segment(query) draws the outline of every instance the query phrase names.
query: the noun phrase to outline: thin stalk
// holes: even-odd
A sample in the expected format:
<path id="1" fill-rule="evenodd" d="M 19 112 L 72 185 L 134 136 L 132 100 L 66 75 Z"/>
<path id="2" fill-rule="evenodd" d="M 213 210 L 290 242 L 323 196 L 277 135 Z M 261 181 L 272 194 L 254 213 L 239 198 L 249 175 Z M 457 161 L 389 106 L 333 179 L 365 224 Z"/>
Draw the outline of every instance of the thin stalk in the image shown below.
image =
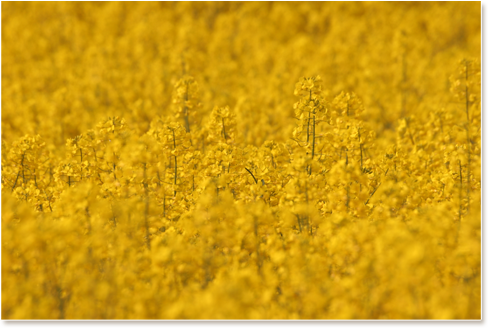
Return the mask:
<path id="1" fill-rule="evenodd" d="M 465 94 L 466 110 L 466 114 L 468 123 L 470 122 L 469 117 L 469 94 L 468 81 L 469 77 L 468 72 L 469 66 L 469 61 L 466 60 L 465 63 L 466 76 L 465 77 L 466 81 L 465 86 Z"/>
<path id="2" fill-rule="evenodd" d="M 204 258 L 205 276 L 205 280 L 203 284 L 202 283 L 202 288 L 205 289 L 212 280 L 212 277 L 210 269 L 211 264 L 211 260 L 212 256 L 211 255 L 212 251 L 210 247 L 207 247 Z"/>
<path id="3" fill-rule="evenodd" d="M 468 148 L 468 152 L 467 169 L 467 195 L 466 193 L 467 199 L 467 212 L 469 211 L 469 207 L 470 203 L 469 204 L 470 196 L 470 164 L 471 160 L 470 143 L 469 130 L 469 126 L 466 127 L 466 128 Z"/>
<path id="4" fill-rule="evenodd" d="M 166 195 L 164 195 L 163 198 L 163 217 L 166 217 Z"/>
<path id="5" fill-rule="evenodd" d="M 315 108 L 313 114 L 313 118 L 312 135 L 312 160 L 314 159 L 315 147 L 315 134 L 316 122 L 315 124 L 316 119 L 315 112 Z"/>
<path id="6" fill-rule="evenodd" d="M 80 150 L 80 165 L 81 163 L 80 168 L 81 166 L 80 175 L 80 180 L 84 179 L 83 178 L 83 165 L 82 167 L 83 159 L 83 155 L 81 147 L 79 150 Z"/>
<path id="7" fill-rule="evenodd" d="M 313 223 L 312 225 L 309 218 L 309 222 L 308 220 L 309 224 L 310 232 L 310 236 L 314 235 L 313 234 Z"/>
<path id="8" fill-rule="evenodd" d="M 91 216 L 89 211 L 89 207 L 87 205 L 85 208 L 85 213 L 86 219 L 88 230 L 88 234 L 92 233 L 91 232 L 92 227 L 91 226 Z M 52 213 L 52 209 L 51 207 L 51 211 Z"/>
<path id="9" fill-rule="evenodd" d="M 300 234 L 302 231 L 301 220 L 299 215 L 296 215 L 299 229 Z"/>
<path id="10" fill-rule="evenodd" d="M 407 129 L 410 140 L 412 143 L 412 145 L 416 145 L 415 144 L 412 133 L 411 132 L 409 125 L 409 119 L 406 118 L 405 120 L 406 120 Z"/>
<path id="11" fill-rule="evenodd" d="M 469 207 L 470 177 L 470 166 L 471 158 L 470 143 L 469 126 L 470 122 L 469 115 L 469 90 L 468 86 L 469 76 L 469 61 L 465 61 L 466 78 L 465 91 L 466 111 L 467 123 L 466 127 L 467 143 L 468 156 L 467 171 L 467 211 L 469 211 Z"/>
<path id="12" fill-rule="evenodd" d="M 401 115 L 403 118 L 406 114 L 406 102 L 405 85 L 407 80 L 407 76 L 406 57 L 403 53 L 402 58 L 402 79 L 403 81 L 401 91 Z"/>
<path id="13" fill-rule="evenodd" d="M 370 195 L 365 203 L 366 206 L 369 202 L 369 201 L 378 189 L 381 184 L 381 182 L 373 191 Z"/>
<path id="14" fill-rule="evenodd" d="M 176 193 L 177 177 L 177 155 L 175 155 L 175 165 L 174 182 L 174 196 L 176 196 L 177 191 Z M 173 129 L 172 133 L 173 132 L 174 150 L 176 150 L 176 144 L 175 133 Z"/>
<path id="15" fill-rule="evenodd" d="M 25 154 L 22 154 L 21 164 L 22 168 L 22 173 L 23 183 L 27 182 L 25 180 L 25 171 L 24 162 Z"/>
<path id="16" fill-rule="evenodd" d="M 458 160 L 459 168 L 460 183 L 459 194 L 459 221 L 461 220 L 462 210 L 462 188 L 463 184 L 462 169 L 461 162 L 462 161 Z"/>
<path id="17" fill-rule="evenodd" d="M 311 115 L 310 110 L 309 113 L 307 123 L 307 144 L 309 141 L 309 137 L 310 135 L 309 130 Z M 309 98 L 309 102 L 313 101 L 312 100 L 312 90 L 309 90 L 310 93 Z"/>
<path id="18" fill-rule="evenodd" d="M 254 232 L 256 240 L 256 251 L 257 259 L 258 271 L 261 276 L 261 269 L 262 263 L 261 263 L 260 244 L 258 234 L 258 221 L 257 216 L 254 216 Z"/>
<path id="19" fill-rule="evenodd" d="M 186 88 L 185 101 L 184 112 L 184 116 L 186 132 L 189 133 L 190 131 L 190 127 L 188 113 L 188 108 L 186 105 L 187 100 L 188 102 L 189 96 L 189 85 L 190 84 L 186 83 Z"/>
<path id="20" fill-rule="evenodd" d="M 113 164 L 113 169 L 114 179 L 117 180 L 116 173 L 116 165 L 114 161 Z M 113 151 L 114 158 L 115 160 L 116 156 L 115 151 L 114 153 Z"/>
<path id="21" fill-rule="evenodd" d="M 310 225 L 311 227 L 310 220 L 309 216 L 305 216 L 305 221 L 306 227 L 307 229 L 305 230 L 311 234 L 311 230 Z"/>
<path id="22" fill-rule="evenodd" d="M 309 139 L 310 133 L 309 134 L 310 119 L 310 111 L 309 114 L 307 121 L 307 143 L 309 143 Z"/>
<path id="23" fill-rule="evenodd" d="M 358 128 L 358 136 L 360 147 L 360 163 L 361 173 L 363 170 L 363 146 L 361 142 L 361 139 L 360 128 Z"/>
<path id="24" fill-rule="evenodd" d="M 146 163 L 144 163 L 144 183 L 145 201 L 144 218 L 145 222 L 146 236 L 146 244 L 149 251 L 150 249 L 149 228 L 148 220 L 149 208 L 149 198 L 147 182 L 147 172 L 146 174 L 147 168 Z"/>
<path id="25" fill-rule="evenodd" d="M 305 194 L 307 206 L 309 203 L 308 188 L 308 183 L 305 183 Z"/>
<path id="26" fill-rule="evenodd" d="M 225 126 L 224 119 L 222 116 L 222 121 L 223 131 L 224 139 L 227 140 L 227 134 L 226 136 Z"/>
<path id="27" fill-rule="evenodd" d="M 177 157 L 175 154 L 175 167 L 174 182 L 175 189 L 174 192 L 174 196 L 176 196 L 177 191 L 176 193 L 177 179 Z"/>
<path id="28" fill-rule="evenodd" d="M 160 176 L 159 169 L 158 169 L 156 174 L 158 179 L 157 185 L 159 186 L 157 187 L 161 187 L 161 180 Z"/>
<path id="29" fill-rule="evenodd" d="M 254 175 L 253 174 L 249 169 L 245 168 L 246 171 L 249 172 L 249 173 L 253 178 L 256 184 L 258 184 L 258 182 Z"/>
<path id="30" fill-rule="evenodd" d="M 62 295 L 62 290 L 58 285 L 56 288 L 56 294 L 58 298 L 59 302 L 59 317 L 60 315 L 59 319 L 65 319 L 65 301 Z"/>
<path id="31" fill-rule="evenodd" d="M 18 179 L 20 175 L 20 170 L 17 175 L 16 179 L 12 188 L 12 192 L 13 192 L 16 186 Z"/>
<path id="32" fill-rule="evenodd" d="M 113 204 L 111 204 L 112 218 L 113 224 L 115 229 L 117 226 L 115 214 L 113 210 Z"/>
<path id="33" fill-rule="evenodd" d="M 112 119 L 112 123 L 115 128 L 116 123 L 115 125 L 116 121 L 114 116 Z M 115 129 L 113 129 L 112 133 L 115 134 Z"/>
<path id="34" fill-rule="evenodd" d="M 48 196 L 45 191 L 44 189 L 43 192 L 45 196 L 45 198 L 48 202 L 48 206 L 51 212 L 52 212 L 51 202 L 51 198 L 49 197 Z"/>

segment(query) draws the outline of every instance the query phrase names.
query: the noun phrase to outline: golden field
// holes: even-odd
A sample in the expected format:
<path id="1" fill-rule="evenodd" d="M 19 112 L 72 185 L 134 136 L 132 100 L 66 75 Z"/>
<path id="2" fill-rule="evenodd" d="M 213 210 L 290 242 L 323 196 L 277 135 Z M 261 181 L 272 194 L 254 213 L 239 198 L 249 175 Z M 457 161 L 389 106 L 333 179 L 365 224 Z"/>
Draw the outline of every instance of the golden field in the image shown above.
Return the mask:
<path id="1" fill-rule="evenodd" d="M 165 3 L 77 2 L 3 2 L 2 7 L 2 319 L 481 319 L 481 2 L 315 2 Z"/>

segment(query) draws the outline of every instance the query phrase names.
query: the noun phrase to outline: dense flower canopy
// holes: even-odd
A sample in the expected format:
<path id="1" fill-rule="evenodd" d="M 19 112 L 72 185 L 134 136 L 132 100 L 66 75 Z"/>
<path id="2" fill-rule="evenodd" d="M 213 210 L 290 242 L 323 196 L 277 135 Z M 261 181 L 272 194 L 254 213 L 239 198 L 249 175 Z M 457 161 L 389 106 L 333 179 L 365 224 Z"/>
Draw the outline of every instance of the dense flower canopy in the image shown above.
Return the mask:
<path id="1" fill-rule="evenodd" d="M 141 2 L 8 2 L 2 4 L 2 319 L 481 319 L 481 62 L 481 4 L 473 2 L 298 2 Z"/>

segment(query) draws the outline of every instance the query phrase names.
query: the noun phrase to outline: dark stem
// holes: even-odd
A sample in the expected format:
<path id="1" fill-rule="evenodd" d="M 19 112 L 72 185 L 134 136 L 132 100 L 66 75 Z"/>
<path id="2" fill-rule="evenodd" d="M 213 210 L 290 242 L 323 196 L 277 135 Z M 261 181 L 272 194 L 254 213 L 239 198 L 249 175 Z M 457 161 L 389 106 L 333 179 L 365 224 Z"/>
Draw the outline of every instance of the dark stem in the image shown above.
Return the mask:
<path id="1" fill-rule="evenodd" d="M 316 119 L 315 114 L 315 110 L 313 114 L 314 115 L 313 118 L 312 137 L 312 159 L 314 158 L 315 150 L 315 140 L 316 142 L 315 133 L 315 129 L 316 125 L 315 121 Z"/>
<path id="2" fill-rule="evenodd" d="M 25 180 L 24 160 L 25 154 L 22 154 L 21 167 L 22 165 L 22 173 L 23 183 L 27 182 Z"/>
<path id="3" fill-rule="evenodd" d="M 366 206 L 369 202 L 369 201 L 375 193 L 381 184 L 381 182 L 373 191 L 370 195 L 369 197 L 365 203 Z"/>
<path id="4" fill-rule="evenodd" d="M 145 202 L 144 217 L 145 221 L 146 237 L 146 244 L 148 249 L 150 250 L 149 225 L 148 223 L 149 205 L 149 198 L 147 182 L 147 172 L 146 174 L 147 168 L 146 163 L 144 163 L 144 182 Z"/>
<path id="5" fill-rule="evenodd" d="M 177 177 L 177 157 L 175 154 L 175 165 L 174 182 L 174 196 L 176 196 L 177 191 L 176 193 Z M 172 130 L 173 134 L 174 148 L 175 151 L 176 149 L 176 145 L 175 134 L 174 130 Z"/>
<path id="6" fill-rule="evenodd" d="M 307 144 L 309 141 L 310 132 L 309 134 L 310 117 L 310 113 L 309 111 L 309 116 L 307 122 Z"/>
<path id="7" fill-rule="evenodd" d="M 360 128 L 358 128 L 358 137 L 360 145 L 360 163 L 361 173 L 363 170 L 363 150 L 361 140 Z"/>
<path id="8" fill-rule="evenodd" d="M 405 86 L 407 78 L 407 74 L 406 61 L 405 55 L 402 55 L 402 79 L 403 81 L 401 89 L 401 115 L 403 118 L 406 114 L 406 101 Z"/>
<path id="9" fill-rule="evenodd" d="M 309 114 L 307 122 L 307 144 L 309 141 L 309 135 L 310 135 L 309 131 L 309 127 L 310 123 L 311 114 L 309 111 Z M 313 101 L 312 100 L 312 90 L 309 90 L 310 94 L 309 98 L 309 102 Z"/>
<path id="10" fill-rule="evenodd" d="M 462 169 L 461 162 L 462 161 L 458 160 L 459 168 L 460 183 L 459 194 L 459 220 L 461 220 L 462 210 L 462 188 L 463 184 Z"/>
<path id="11" fill-rule="evenodd" d="M 470 163 L 471 159 L 470 144 L 469 130 L 469 126 L 466 127 L 466 128 L 468 148 L 468 152 L 467 171 L 467 213 L 469 210 L 469 204 L 470 184 Z"/>
<path id="12" fill-rule="evenodd" d="M 412 143 L 412 145 L 415 145 L 415 143 L 410 129 L 409 124 L 409 119 L 406 118 L 405 120 L 406 120 L 407 129 L 408 131 L 409 137 Z"/>
<path id="13" fill-rule="evenodd" d="M 227 140 L 227 136 L 226 134 L 225 127 L 224 118 L 222 117 L 223 132 L 224 138 L 226 140 Z"/>
<path id="14" fill-rule="evenodd" d="M 18 179 L 20 175 L 20 170 L 17 175 L 16 179 L 12 188 L 12 192 L 13 192 L 16 186 Z"/>
<path id="15" fill-rule="evenodd" d="M 467 168 L 467 211 L 469 211 L 469 198 L 470 178 L 470 163 L 471 159 L 470 148 L 469 123 L 470 125 L 469 114 L 469 95 L 468 82 L 469 77 L 468 73 L 469 67 L 469 61 L 465 60 L 466 78 L 465 90 L 466 104 L 466 112 L 467 120 L 468 122 L 466 126 L 467 142 L 468 159 Z"/>
<path id="16" fill-rule="evenodd" d="M 465 91 L 466 112 L 467 120 L 469 124 L 469 95 L 468 82 L 469 74 L 468 76 L 469 61 L 466 60 L 465 63 L 466 76 Z"/>
<path id="17" fill-rule="evenodd" d="M 116 164 L 114 162 L 113 165 L 113 169 L 114 179 L 117 180 L 116 173 L 115 172 L 116 168 Z"/>
<path id="18" fill-rule="evenodd" d="M 80 180 L 84 179 L 83 178 L 83 168 L 82 164 L 83 162 L 83 155 L 81 147 L 80 150 L 80 163 L 81 165 Z"/>
<path id="19" fill-rule="evenodd" d="M 249 173 L 253 178 L 256 184 L 258 184 L 258 182 L 254 175 L 253 174 L 249 169 L 245 168 L 248 173 L 249 171 Z"/>
<path id="20" fill-rule="evenodd" d="M 189 133 L 190 131 L 190 127 L 188 113 L 188 108 L 186 105 L 187 100 L 188 102 L 189 96 L 189 85 L 187 81 L 186 86 L 187 87 L 186 90 L 185 98 L 184 115 L 186 132 Z"/>
<path id="21" fill-rule="evenodd" d="M 164 194 L 163 199 L 163 217 L 166 217 L 166 197 Z"/>
<path id="22" fill-rule="evenodd" d="M 112 219 L 114 227 L 115 229 L 117 225 L 116 221 L 116 219 L 113 209 L 113 204 L 111 204 L 112 215 Z"/>
<path id="23" fill-rule="evenodd" d="M 175 154 L 175 167 L 174 182 L 175 189 L 174 190 L 174 196 L 176 196 L 177 190 L 176 192 L 177 178 L 177 157 Z"/>
<path id="24" fill-rule="evenodd" d="M 260 248 L 260 244 L 258 234 L 258 221 L 257 216 L 254 216 L 254 232 L 256 240 L 256 251 L 257 259 L 258 271 L 261 276 L 261 268 L 262 264 L 261 261 Z"/>

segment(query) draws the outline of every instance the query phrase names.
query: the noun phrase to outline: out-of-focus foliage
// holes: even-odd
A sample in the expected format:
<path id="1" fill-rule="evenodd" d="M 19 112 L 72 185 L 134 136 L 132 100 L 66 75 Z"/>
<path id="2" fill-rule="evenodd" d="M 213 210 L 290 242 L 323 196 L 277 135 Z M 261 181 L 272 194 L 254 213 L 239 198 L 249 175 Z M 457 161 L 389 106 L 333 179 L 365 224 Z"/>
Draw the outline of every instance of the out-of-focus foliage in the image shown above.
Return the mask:
<path id="1" fill-rule="evenodd" d="M 310 2 L 288 3 L 243 2 L 239 3 L 13 2 L 2 3 L 2 319 L 479 319 L 481 315 L 481 208 L 480 3 L 469 2 L 373 3 Z"/>

